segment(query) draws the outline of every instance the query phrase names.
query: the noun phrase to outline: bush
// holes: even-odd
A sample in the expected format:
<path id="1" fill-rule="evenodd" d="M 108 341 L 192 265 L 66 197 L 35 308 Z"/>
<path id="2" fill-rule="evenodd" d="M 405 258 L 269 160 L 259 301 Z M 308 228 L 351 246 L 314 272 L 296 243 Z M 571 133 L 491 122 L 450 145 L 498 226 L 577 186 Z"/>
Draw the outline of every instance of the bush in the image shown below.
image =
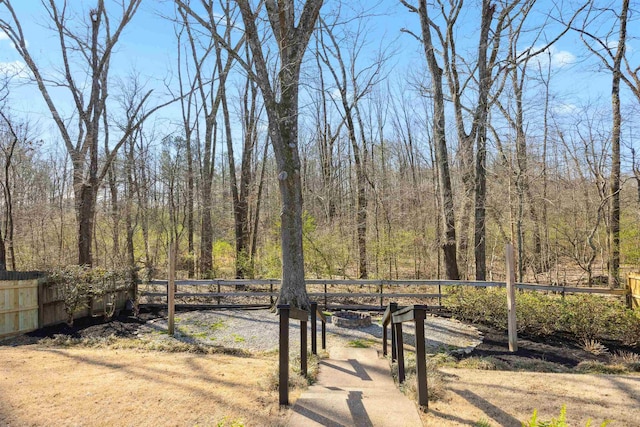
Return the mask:
<path id="1" fill-rule="evenodd" d="M 591 340 L 615 340 L 627 345 L 637 345 L 640 341 L 640 314 L 628 309 L 619 301 L 601 296 L 587 295 L 568 295 L 562 299 L 560 296 L 530 291 L 516 293 L 516 311 L 518 332 L 531 336 L 547 336 L 560 332 L 571 333 L 578 341 Z M 449 293 L 443 303 L 457 318 L 475 323 L 480 323 L 503 330 L 507 330 L 507 316 L 506 289 L 483 289 L 458 287 L 449 289 Z"/>
<path id="2" fill-rule="evenodd" d="M 90 298 L 101 297 L 122 288 L 128 289 L 134 284 L 135 276 L 130 270 L 108 270 L 101 268 L 92 269 L 86 266 L 79 266 L 73 265 L 56 269 L 49 272 L 48 277 L 49 282 L 56 284 L 58 295 L 64 303 L 64 309 L 67 316 L 67 324 L 72 326 L 74 315 L 88 306 Z M 111 311 L 105 306 L 107 316 L 113 315 L 115 308 L 112 300 Z"/>

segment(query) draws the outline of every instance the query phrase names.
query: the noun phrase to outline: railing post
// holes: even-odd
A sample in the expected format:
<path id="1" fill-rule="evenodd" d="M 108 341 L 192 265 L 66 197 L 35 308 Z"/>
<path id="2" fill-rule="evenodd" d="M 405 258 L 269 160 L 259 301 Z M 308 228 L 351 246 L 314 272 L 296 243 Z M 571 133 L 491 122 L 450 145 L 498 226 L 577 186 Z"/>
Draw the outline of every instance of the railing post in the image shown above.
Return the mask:
<path id="1" fill-rule="evenodd" d="M 418 404 L 426 410 L 428 405 L 426 359 L 425 342 L 425 329 L 426 309 L 422 307 L 415 307 L 414 310 L 415 334 L 416 342 L 416 359 L 417 381 L 417 390 Z"/>
<path id="2" fill-rule="evenodd" d="M 310 314 L 311 318 L 311 344 L 312 354 L 317 355 L 317 309 L 318 307 L 317 302 L 311 302 L 310 304 L 311 310 Z"/>
<path id="3" fill-rule="evenodd" d="M 290 305 L 278 305 L 279 315 L 279 401 L 280 405 L 289 405 L 288 394 L 289 361 L 289 317 Z"/>
<path id="4" fill-rule="evenodd" d="M 270 281 L 270 304 L 272 307 L 274 303 L 273 294 L 273 283 L 274 282 Z"/>
<path id="5" fill-rule="evenodd" d="M 394 324 L 392 320 L 393 327 L 395 331 L 395 338 L 394 347 L 396 350 L 397 355 L 398 373 L 398 379 L 399 383 L 404 383 L 405 379 L 404 353 L 403 348 L 403 343 L 402 322 L 395 323 Z"/>
<path id="6" fill-rule="evenodd" d="M 387 357 L 388 351 L 387 352 L 388 344 L 388 337 L 387 326 L 383 324 L 383 329 L 382 334 L 383 334 L 382 338 L 383 342 L 383 356 Z M 391 322 L 391 328 L 393 328 L 393 324 Z M 393 346 L 393 341 L 392 343 L 392 348 Z"/>
<path id="7" fill-rule="evenodd" d="M 380 306 L 381 308 L 385 306 L 384 305 L 383 299 L 384 301 L 383 292 L 383 285 L 384 281 L 381 281 L 380 284 Z M 385 354 L 386 356 L 386 353 Z"/>
<path id="8" fill-rule="evenodd" d="M 507 300 L 508 310 L 508 330 L 509 352 L 516 352 L 518 349 L 517 340 L 516 317 L 515 285 L 515 263 L 513 245 L 509 242 L 506 246 L 506 271 L 507 275 L 506 279 Z"/>
<path id="9" fill-rule="evenodd" d="M 394 302 L 393 301 L 390 305 L 391 323 L 390 322 L 391 328 L 391 341 L 392 353 L 391 360 L 394 361 L 398 359 L 398 357 L 396 345 L 396 333 L 395 326 L 392 319 L 393 313 L 398 310 L 397 309 L 398 305 Z"/>
<path id="10" fill-rule="evenodd" d="M 307 321 L 300 321 L 300 332 L 301 350 L 300 355 L 301 361 L 300 370 L 301 368 L 301 373 L 305 378 L 307 375 Z"/>
<path id="11" fill-rule="evenodd" d="M 169 243 L 169 276 L 167 284 L 167 293 L 168 315 L 168 334 L 173 337 L 175 330 L 175 251 L 174 242 Z"/>
<path id="12" fill-rule="evenodd" d="M 324 320 L 321 325 L 322 341 L 322 349 L 325 350 L 326 350 L 326 323 Z"/>
<path id="13" fill-rule="evenodd" d="M 326 310 L 328 309 L 327 294 L 327 284 L 325 281 L 324 286 L 324 309 Z"/>

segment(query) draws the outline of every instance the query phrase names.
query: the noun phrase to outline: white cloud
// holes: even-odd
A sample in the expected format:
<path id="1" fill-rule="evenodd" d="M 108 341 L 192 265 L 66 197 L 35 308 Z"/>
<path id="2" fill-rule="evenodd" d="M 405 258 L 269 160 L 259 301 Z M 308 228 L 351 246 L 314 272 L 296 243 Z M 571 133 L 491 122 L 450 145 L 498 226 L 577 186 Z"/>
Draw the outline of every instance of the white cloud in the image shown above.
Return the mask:
<path id="1" fill-rule="evenodd" d="M 561 68 L 565 66 L 570 65 L 576 62 L 576 56 L 571 53 L 572 52 L 566 51 L 559 51 L 552 47 L 550 50 L 551 52 L 551 64 L 552 68 Z"/>
<path id="2" fill-rule="evenodd" d="M 578 110 L 578 107 L 574 104 L 566 103 L 562 103 L 553 107 L 553 111 L 558 114 L 563 115 L 571 114 Z"/>
<path id="3" fill-rule="evenodd" d="M 21 79 L 27 79 L 30 77 L 30 73 L 25 63 L 19 60 L 8 62 L 0 62 L 0 76 L 15 77 Z"/>
<path id="4" fill-rule="evenodd" d="M 0 31 L 0 41 L 4 40 L 8 40 L 9 37 L 8 36 L 4 31 Z"/>
<path id="5" fill-rule="evenodd" d="M 550 64 L 553 69 L 562 68 L 574 64 L 578 58 L 572 53 L 565 50 L 559 50 L 554 46 L 551 47 L 535 56 L 531 62 L 543 68 L 547 68 Z M 536 46 L 538 47 L 533 47 L 532 52 L 538 51 L 542 46 Z"/>

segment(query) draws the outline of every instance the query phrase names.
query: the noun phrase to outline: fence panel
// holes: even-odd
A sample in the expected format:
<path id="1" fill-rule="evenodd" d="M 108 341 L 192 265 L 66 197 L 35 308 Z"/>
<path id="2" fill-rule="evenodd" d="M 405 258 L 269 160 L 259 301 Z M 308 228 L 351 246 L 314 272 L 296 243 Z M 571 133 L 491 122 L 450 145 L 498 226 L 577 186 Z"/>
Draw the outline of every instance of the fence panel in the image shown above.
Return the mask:
<path id="1" fill-rule="evenodd" d="M 32 331 L 38 328 L 38 279 L 33 279 L 29 280 L 12 280 L 0 282 L 0 338 L 16 335 Z"/>
<path id="2" fill-rule="evenodd" d="M 640 308 L 640 274 L 628 274 L 628 289 L 630 301 L 630 306 L 632 309 L 636 309 Z"/>

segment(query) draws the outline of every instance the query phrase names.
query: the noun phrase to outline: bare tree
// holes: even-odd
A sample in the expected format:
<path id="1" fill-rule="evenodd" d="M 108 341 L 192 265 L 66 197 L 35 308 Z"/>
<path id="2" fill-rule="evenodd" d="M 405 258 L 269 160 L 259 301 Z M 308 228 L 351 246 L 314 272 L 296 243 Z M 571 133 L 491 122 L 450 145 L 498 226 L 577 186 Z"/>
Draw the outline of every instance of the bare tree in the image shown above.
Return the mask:
<path id="1" fill-rule="evenodd" d="M 248 0 L 236 0 L 244 25 L 244 36 L 251 51 L 253 63 L 247 64 L 217 32 L 214 28 L 184 1 L 176 0 L 176 4 L 182 7 L 202 25 L 209 30 L 213 38 L 228 50 L 258 84 L 264 101 L 269 124 L 269 134 L 277 162 L 279 187 L 282 205 L 281 217 L 282 281 L 279 303 L 304 308 L 308 307 L 308 299 L 304 278 L 304 262 L 302 238 L 302 197 L 301 166 L 298 145 L 298 102 L 300 69 L 303 57 L 314 29 L 323 0 L 307 0 L 300 5 L 300 17 L 296 19 L 297 6 L 295 0 L 266 0 L 264 4 L 268 23 L 278 48 L 277 78 L 275 83 L 270 80 L 268 50 L 264 50 L 258 26 L 263 17 L 261 7 L 254 8 Z"/>
<path id="2" fill-rule="evenodd" d="M 367 28 L 359 26 L 353 31 L 347 31 L 340 35 L 340 29 L 336 22 L 328 23 L 320 17 L 321 30 L 320 35 L 320 49 L 317 54 L 332 75 L 335 86 L 339 94 L 339 98 L 333 100 L 345 123 L 353 157 L 356 175 L 356 224 L 359 255 L 359 278 L 364 279 L 368 278 L 367 246 L 367 225 L 368 207 L 367 188 L 369 187 L 368 168 L 370 143 L 365 133 L 365 127 L 360 110 L 361 101 L 380 80 L 384 59 L 381 55 L 371 63 L 360 65 L 363 60 L 359 57 L 367 41 Z M 324 39 L 325 34 L 328 41 Z"/>
<path id="3" fill-rule="evenodd" d="M 441 244 L 444 256 L 445 274 L 447 279 L 458 280 L 459 274 L 456 253 L 456 237 L 455 216 L 450 169 L 448 157 L 445 121 L 445 106 L 443 72 L 436 57 L 436 49 L 432 36 L 432 27 L 426 0 L 419 0 L 417 8 L 405 1 L 401 0 L 402 4 L 406 6 L 410 11 L 418 14 L 420 20 L 421 36 L 416 38 L 421 41 L 431 77 L 431 95 L 433 102 L 433 132 L 435 151 L 435 160 L 438 170 L 438 184 L 441 212 L 443 220 L 443 239 Z"/>
<path id="4" fill-rule="evenodd" d="M 112 12 L 106 9 L 104 0 L 97 0 L 96 7 L 89 11 L 88 19 L 76 28 L 67 3 L 50 0 L 43 4 L 59 42 L 62 68 L 56 75 L 45 75 L 30 51 L 21 23 L 10 0 L 5 0 L 0 4 L 8 13 L 8 18 L 0 18 L 0 28 L 14 44 L 17 51 L 25 62 L 50 112 L 71 159 L 73 167 L 73 182 L 78 230 L 78 264 L 90 266 L 93 262 L 93 240 L 98 190 L 116 157 L 118 150 L 147 117 L 162 106 L 149 109 L 144 115 L 132 114 L 133 120 L 122 126 L 120 138 L 110 147 L 103 121 L 107 121 L 107 101 L 111 84 L 109 77 L 111 58 L 125 28 L 132 20 L 142 0 L 129 0 L 120 3 L 120 19 L 114 23 Z M 66 88 L 73 101 L 75 112 L 67 118 L 63 117 L 62 103 L 52 97 L 50 91 L 54 88 Z M 148 90 L 140 96 L 139 101 L 133 108 L 135 112 L 140 112 L 149 99 L 152 90 Z M 100 155 L 100 142 L 102 138 L 109 149 L 101 162 Z"/>
<path id="5" fill-rule="evenodd" d="M 611 72 L 612 78 L 611 103 L 612 113 L 611 156 L 611 168 L 609 184 L 609 287 L 617 287 L 620 281 L 620 201 L 621 179 L 621 129 L 622 119 L 620 99 L 620 85 L 621 81 L 627 84 L 639 101 L 640 99 L 640 78 L 638 74 L 638 68 L 632 69 L 625 54 L 627 39 L 627 24 L 630 12 L 629 5 L 629 0 L 622 0 L 620 8 L 615 5 L 608 7 L 601 6 L 595 2 L 590 3 L 582 27 L 575 29 L 580 33 L 585 44 L 591 53 L 595 55 L 606 69 Z M 613 12 L 615 25 L 608 28 L 599 24 L 601 17 Z M 599 35 L 589 30 L 592 25 L 596 28 L 605 28 L 607 34 Z"/>

